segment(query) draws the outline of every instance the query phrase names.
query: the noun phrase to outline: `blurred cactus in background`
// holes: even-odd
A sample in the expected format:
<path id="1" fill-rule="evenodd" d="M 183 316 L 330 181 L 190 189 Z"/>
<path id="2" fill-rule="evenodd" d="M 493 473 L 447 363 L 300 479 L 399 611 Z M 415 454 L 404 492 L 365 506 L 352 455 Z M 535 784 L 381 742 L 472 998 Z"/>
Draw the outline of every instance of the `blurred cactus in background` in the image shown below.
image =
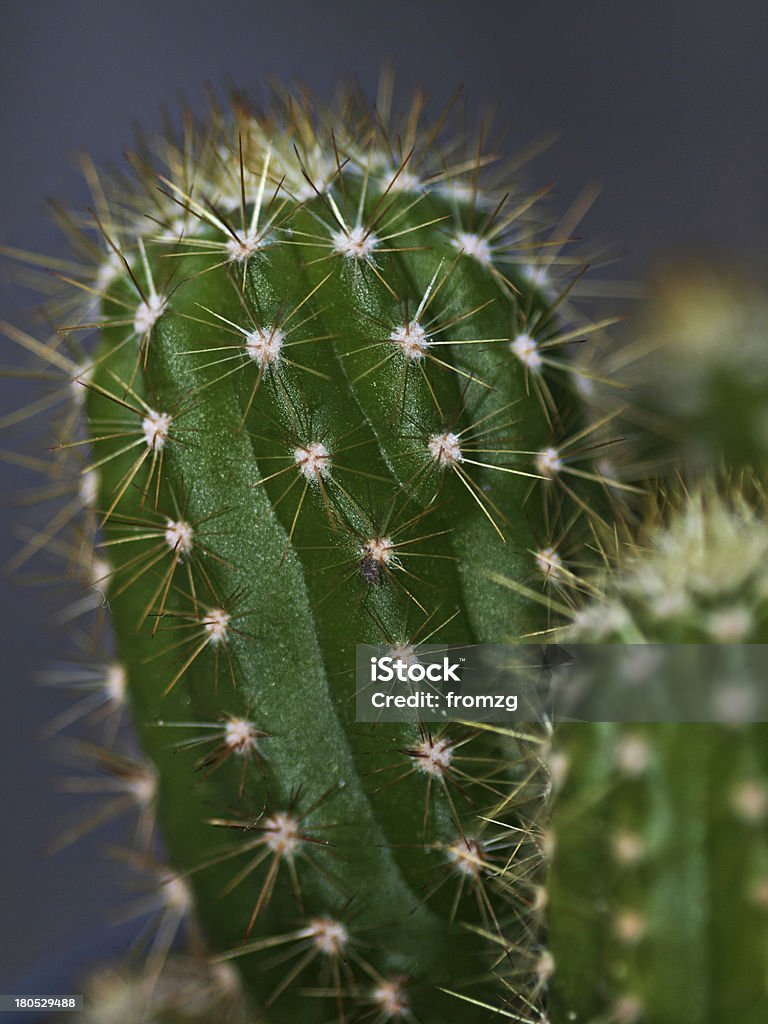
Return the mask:
<path id="1" fill-rule="evenodd" d="M 756 471 L 768 461 L 768 296 L 758 284 L 726 269 L 694 264 L 670 267 L 656 275 L 642 313 L 634 329 L 641 337 L 632 344 L 639 356 L 627 371 L 627 383 L 632 389 L 637 421 L 655 444 L 661 459 L 668 462 L 683 459 L 687 473 L 715 468 L 728 470 L 749 467 Z"/>
<path id="2" fill-rule="evenodd" d="M 754 1024 L 765 1019 L 768 925 L 768 728 L 752 721 L 752 690 L 739 678 L 743 655 L 739 647 L 703 648 L 718 663 L 717 716 L 723 724 L 656 722 L 652 724 L 567 724 L 555 729 L 556 788 L 551 823 L 554 854 L 549 878 L 551 946 L 556 965 L 553 987 L 553 1019 L 593 1021 L 609 1007 L 616 1021 L 666 1021 L 678 1014 L 689 1023 L 737 1020 Z M 568 641 L 620 644 L 763 644 L 768 642 L 768 589 L 764 578 L 768 555 L 768 507 L 759 486 L 717 489 L 709 480 L 656 514 L 618 568 L 602 580 L 604 591 L 578 612 L 565 634 Z M 577 931 L 582 937 L 575 950 L 569 937 Z M 680 676 L 667 685 L 684 685 Z"/>

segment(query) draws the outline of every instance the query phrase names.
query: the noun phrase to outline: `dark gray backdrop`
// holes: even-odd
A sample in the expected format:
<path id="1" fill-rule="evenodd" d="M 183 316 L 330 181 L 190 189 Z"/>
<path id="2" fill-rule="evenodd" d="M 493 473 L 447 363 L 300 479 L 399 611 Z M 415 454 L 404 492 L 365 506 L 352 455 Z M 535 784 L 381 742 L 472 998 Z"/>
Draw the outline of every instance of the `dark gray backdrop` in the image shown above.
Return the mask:
<path id="1" fill-rule="evenodd" d="M 183 98 L 202 109 L 205 82 L 256 89 L 269 74 L 301 79 L 327 97 L 338 74 L 353 71 L 371 94 L 383 58 L 393 56 L 402 86 L 425 84 L 439 102 L 462 82 L 478 105 L 498 101 L 501 120 L 510 126 L 510 149 L 552 129 L 562 138 L 532 169 L 532 181 L 558 181 L 564 204 L 588 181 L 601 181 L 605 191 L 584 225 L 584 233 L 615 240 L 627 254 L 617 274 L 642 278 L 661 258 L 697 253 L 765 270 L 767 136 L 766 132 L 768 9 L 762 0 L 720 3 L 715 0 L 647 0 L 643 3 L 573 2 L 549 3 L 433 0 L 301 3 L 296 0 L 111 2 L 102 0 L 24 0 L 0 3 L 0 243 L 62 254 L 65 248 L 47 221 L 42 202 L 47 194 L 80 203 L 86 196 L 69 156 L 76 149 L 88 149 L 98 161 L 119 160 L 134 119 L 151 128 L 159 123 L 159 106 Z M 3 836 L 0 847 L 0 991 L 7 991 L 14 976 L 46 955 L 78 941 L 128 898 L 113 883 L 98 848 L 115 834 L 106 829 L 51 861 L 41 850 L 67 806 L 51 787 L 57 769 L 34 733 L 61 706 L 56 697 L 31 684 L 31 674 L 58 651 L 60 639 L 46 621 L 52 602 L 0 580 L 2 697 L 0 749 Z M 0 461 L 0 561 L 14 550 L 12 493 L 29 482 L 22 471 Z M 0 317 L 19 320 L 32 298 L 5 283 L 0 291 Z M 0 381 L 0 415 L 19 400 L 19 384 Z M 15 357 L 2 340 L 2 365 Z"/>

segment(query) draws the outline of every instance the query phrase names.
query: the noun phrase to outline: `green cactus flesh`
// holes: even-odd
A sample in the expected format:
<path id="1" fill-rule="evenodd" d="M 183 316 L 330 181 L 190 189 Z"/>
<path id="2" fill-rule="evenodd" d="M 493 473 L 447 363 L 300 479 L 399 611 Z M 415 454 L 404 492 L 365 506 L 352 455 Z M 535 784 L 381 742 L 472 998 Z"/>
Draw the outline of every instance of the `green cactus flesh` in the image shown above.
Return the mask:
<path id="1" fill-rule="evenodd" d="M 157 812 L 172 863 L 193 890 L 196 912 L 215 952 L 236 964 L 257 1005 L 268 1005 L 270 1021 L 295 1020 L 313 1000 L 341 1018 L 353 1011 L 382 1021 L 412 1015 L 422 1023 L 476 1019 L 483 1006 L 536 1018 L 548 969 L 540 944 L 542 736 L 454 726 L 437 729 L 355 722 L 354 645 L 377 642 L 407 654 L 418 643 L 499 641 L 548 628 L 547 602 L 532 600 L 538 553 L 562 529 L 574 537 L 585 506 L 580 473 L 589 476 L 589 433 L 573 426 L 567 344 L 595 329 L 583 318 L 574 329 L 563 316 L 570 298 L 537 284 L 538 235 L 527 195 L 497 202 L 475 187 L 476 157 L 456 183 L 431 149 L 432 170 L 411 156 L 391 158 L 383 137 L 364 144 L 343 137 L 338 123 L 309 145 L 304 120 L 280 126 L 242 119 L 213 140 L 192 177 L 177 150 L 160 184 L 161 227 L 100 224 L 111 251 L 105 291 L 100 285 L 101 342 L 81 382 L 88 388 L 89 473 L 96 473 L 104 577 L 136 730 L 158 776 Z M 489 575 L 503 575 L 521 586 L 500 589 Z M 576 439 L 568 455 L 557 449 L 569 434 Z"/>

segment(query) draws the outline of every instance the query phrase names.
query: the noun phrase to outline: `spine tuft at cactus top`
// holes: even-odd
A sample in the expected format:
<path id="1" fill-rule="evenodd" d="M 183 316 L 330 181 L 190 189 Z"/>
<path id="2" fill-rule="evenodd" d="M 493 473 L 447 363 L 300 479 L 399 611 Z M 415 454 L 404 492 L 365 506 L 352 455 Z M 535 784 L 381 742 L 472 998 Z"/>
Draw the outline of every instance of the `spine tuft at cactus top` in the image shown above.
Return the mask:
<path id="1" fill-rule="evenodd" d="M 585 204 L 578 201 L 559 223 L 483 140 L 447 129 L 448 112 L 427 123 L 419 97 L 401 119 L 392 114 L 386 91 L 372 112 L 350 91 L 326 111 L 302 94 L 275 93 L 268 113 L 254 113 L 242 103 L 129 153 L 133 177 L 101 180 L 89 166 L 93 220 L 64 219 L 77 253 L 65 270 L 68 310 L 51 342 L 7 330 L 45 364 L 47 387 L 64 400 L 55 438 L 60 478 L 73 489 L 79 535 L 59 551 L 105 599 L 115 633 L 115 658 L 104 678 L 110 700 L 127 707 L 147 761 L 115 766 L 115 755 L 94 754 L 145 814 L 135 856 L 155 857 L 154 820 L 170 866 L 156 872 L 158 898 L 168 914 L 196 921 L 210 961 L 234 968 L 253 1007 L 274 1024 L 306 1019 L 434 1024 L 495 1019 L 541 1022 L 552 960 L 543 942 L 544 882 L 548 847 L 542 812 L 549 786 L 547 730 L 356 723 L 355 644 L 385 644 L 402 657 L 417 657 L 419 643 L 506 641 L 539 636 L 556 624 L 583 567 L 587 538 L 622 516 L 630 488 L 610 470 L 610 417 L 592 418 L 581 401 L 592 385 L 580 347 L 607 328 L 578 301 L 583 263 L 570 238 Z"/>

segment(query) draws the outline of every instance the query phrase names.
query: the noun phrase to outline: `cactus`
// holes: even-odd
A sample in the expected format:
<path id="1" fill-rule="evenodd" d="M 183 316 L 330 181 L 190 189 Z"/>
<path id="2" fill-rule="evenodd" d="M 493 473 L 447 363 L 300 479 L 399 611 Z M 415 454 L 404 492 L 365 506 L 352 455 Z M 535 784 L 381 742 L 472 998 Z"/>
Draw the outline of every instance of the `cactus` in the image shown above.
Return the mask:
<path id="1" fill-rule="evenodd" d="M 605 393 L 626 357 L 615 359 L 603 335 L 612 318 L 591 319 L 577 301 L 583 264 L 566 246 L 584 202 L 556 224 L 508 166 L 493 167 L 483 142 L 447 132 L 448 110 L 427 124 L 421 98 L 398 120 L 387 83 L 373 113 L 352 90 L 326 111 L 302 93 L 275 92 L 269 111 L 255 114 L 243 102 L 128 153 L 134 178 L 103 179 L 86 163 L 94 203 L 90 220 L 60 214 L 76 253 L 68 263 L 11 252 L 62 281 L 55 336 L 46 341 L 6 324 L 3 332 L 33 356 L 44 396 L 5 417 L 2 426 L 26 425 L 41 408 L 57 407 L 53 466 L 35 456 L 22 462 L 53 476 L 43 495 L 61 503 L 12 560 L 17 572 L 41 549 L 80 577 L 85 593 L 62 611 L 61 620 L 85 625 L 70 667 L 50 680 L 77 686 L 79 700 L 50 725 L 53 733 L 85 717 L 98 738 L 78 747 L 84 776 L 71 784 L 109 794 L 98 818 L 139 810 L 134 842 L 123 857 L 148 880 L 157 926 L 140 979 L 103 981 L 92 1007 L 94 1019 L 183 1017 L 179 996 L 190 980 L 169 952 L 183 930 L 199 959 L 200 1019 L 415 1021 L 428 1024 L 502 1018 L 534 1024 L 762 1020 L 764 996 L 754 986 L 765 938 L 765 778 L 761 727 L 575 725 L 547 726 L 366 724 L 355 721 L 355 645 L 382 644 L 407 662 L 419 657 L 419 645 L 545 638 L 568 620 L 567 639 L 599 643 L 760 642 L 765 634 L 766 521 L 745 499 L 704 489 L 637 539 L 634 516 L 646 441 L 616 437 L 616 424 L 636 415 Z M 90 640 L 107 620 L 115 636 L 104 652 Z M 128 715 L 141 749 L 123 740 Z M 600 340 L 591 360 L 580 342 Z M 744 886 L 724 897 L 724 878 Z"/>
<path id="2" fill-rule="evenodd" d="M 693 264 L 670 269 L 658 274 L 640 324 L 634 330 L 640 337 L 633 347 L 638 357 L 621 374 L 636 396 L 635 432 L 639 421 L 643 429 L 640 435 L 650 454 L 665 461 L 683 456 L 689 472 L 765 466 L 768 455 L 768 344 L 768 305 L 764 292 L 757 284 L 726 269 Z"/>
<path id="3" fill-rule="evenodd" d="M 59 535 L 62 518 L 30 538 L 17 563 L 42 544 L 82 569 L 110 609 L 118 658 L 101 666 L 94 682 L 129 708 L 146 762 L 91 749 L 90 767 L 117 780 L 115 808 L 134 802 L 144 811 L 138 846 L 147 854 L 156 817 L 172 867 L 156 877 L 166 935 L 194 910 L 216 962 L 232 961 L 253 1003 L 277 1022 L 310 1013 L 422 1022 L 474 1020 L 482 1007 L 538 1021 L 550 966 L 542 941 L 542 803 L 547 784 L 541 731 L 355 723 L 354 645 L 382 643 L 407 659 L 424 643 L 493 641 L 539 633 L 552 623 L 549 586 L 569 573 L 556 547 L 563 537 L 573 545 L 612 508 L 612 494 L 593 467 L 595 427 L 580 419 L 569 346 L 603 330 L 574 304 L 573 257 L 561 255 L 563 237 L 538 209 L 539 196 L 500 176 L 506 192 L 480 175 L 490 158 L 422 120 L 419 98 L 402 124 L 346 95 L 337 108 L 315 117 L 303 96 L 276 96 L 272 113 L 256 117 L 241 106 L 164 143 L 159 170 L 145 145 L 129 156 L 139 182 L 94 183 L 94 233 L 68 223 L 85 264 L 56 273 L 68 284 L 68 317 L 47 346 L 11 327 L 6 330 L 62 380 L 50 399 L 67 399 L 56 437 L 69 511 L 84 509 L 79 543 Z M 86 422 L 70 413 L 72 393 Z M 93 330 L 95 348 L 78 340 Z M 490 576 L 516 582 L 502 589 Z"/>
<path id="4" fill-rule="evenodd" d="M 568 724 L 556 728 L 553 761 L 557 792 L 552 807 L 552 841 L 555 851 L 549 880 L 551 947 L 556 966 L 551 997 L 554 1019 L 585 1021 L 608 1019 L 628 1023 L 682 1019 L 692 1022 L 764 1021 L 768 1000 L 765 974 L 768 793 L 766 782 L 766 726 L 750 722 L 753 695 L 746 683 L 739 649 L 722 648 L 717 655 L 723 680 L 713 694 L 721 724 L 663 722 L 652 724 Z M 768 556 L 768 518 L 762 496 L 752 503 L 735 487 L 723 498 L 709 480 L 652 526 L 617 576 L 607 581 L 604 595 L 579 611 L 566 633 L 572 641 L 623 644 L 763 644 L 768 639 L 767 594 L 762 572 Z M 575 950 L 570 938 L 578 928 L 582 940 Z"/>

